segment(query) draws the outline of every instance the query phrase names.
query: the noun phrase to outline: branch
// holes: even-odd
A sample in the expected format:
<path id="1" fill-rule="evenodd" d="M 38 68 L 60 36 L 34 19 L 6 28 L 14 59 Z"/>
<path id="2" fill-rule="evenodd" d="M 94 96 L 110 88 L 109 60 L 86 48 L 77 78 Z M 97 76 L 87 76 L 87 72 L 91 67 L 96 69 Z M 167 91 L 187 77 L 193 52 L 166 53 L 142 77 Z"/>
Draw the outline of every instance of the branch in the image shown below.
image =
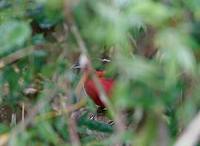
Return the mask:
<path id="1" fill-rule="evenodd" d="M 4 68 L 5 66 L 14 62 L 16 62 L 16 61 L 29 55 L 34 51 L 34 47 L 29 47 L 31 48 L 25 48 L 17 51 L 7 56 L 0 59 L 0 69 Z"/>
<path id="2" fill-rule="evenodd" d="M 200 137 L 200 111 L 197 115 L 192 121 L 182 134 L 178 139 L 175 144 L 174 146 L 195 146 L 195 143 L 196 145 Z"/>

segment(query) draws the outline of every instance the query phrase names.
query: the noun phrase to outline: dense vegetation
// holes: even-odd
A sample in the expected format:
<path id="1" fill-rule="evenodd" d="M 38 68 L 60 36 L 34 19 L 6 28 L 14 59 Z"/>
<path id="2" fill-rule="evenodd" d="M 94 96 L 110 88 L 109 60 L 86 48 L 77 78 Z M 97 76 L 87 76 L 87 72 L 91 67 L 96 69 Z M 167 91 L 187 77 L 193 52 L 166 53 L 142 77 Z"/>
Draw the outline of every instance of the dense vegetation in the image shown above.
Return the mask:
<path id="1" fill-rule="evenodd" d="M 85 145 L 89 146 L 100 145 L 120 145 L 124 144 L 136 146 L 167 146 L 175 144 L 179 146 L 183 141 L 186 146 L 198 146 L 199 124 L 195 125 L 195 116 L 197 124 L 199 118 L 200 98 L 200 0 L 194 0 L 0 0 L 0 130 L 0 146 L 6 145 L 13 146 L 52 146 Z M 111 100 L 105 100 L 108 106 L 105 113 L 99 113 L 95 104 L 82 92 L 80 82 L 83 72 L 74 68 L 74 64 L 78 62 L 80 54 L 88 57 L 92 68 L 106 70 L 106 76 L 114 78 L 116 83 Z M 194 135 L 184 139 L 180 137 L 192 129 Z M 102 63 L 102 59 L 110 59 L 109 63 Z M 185 130 L 191 122 L 192 126 Z"/>

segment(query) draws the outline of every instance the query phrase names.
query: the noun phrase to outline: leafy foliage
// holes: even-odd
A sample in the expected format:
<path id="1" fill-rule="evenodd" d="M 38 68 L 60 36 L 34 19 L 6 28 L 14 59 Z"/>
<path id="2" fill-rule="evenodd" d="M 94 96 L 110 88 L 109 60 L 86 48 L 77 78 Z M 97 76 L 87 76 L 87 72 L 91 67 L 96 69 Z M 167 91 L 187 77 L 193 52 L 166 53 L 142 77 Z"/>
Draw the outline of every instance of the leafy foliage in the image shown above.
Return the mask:
<path id="1" fill-rule="evenodd" d="M 175 142 L 178 137 L 199 111 L 200 105 L 200 84 L 199 80 L 200 70 L 199 66 L 200 54 L 200 0 L 181 1 L 173 0 L 103 0 L 99 1 L 89 0 L 72 0 L 0 0 L 0 113 L 0 144 L 6 133 L 10 136 L 6 142 L 9 146 L 38 145 L 44 146 L 51 145 L 83 145 L 113 145 L 117 143 L 121 143 L 139 146 L 170 145 Z M 86 95 L 77 95 L 77 86 L 82 76 L 82 71 L 74 70 L 73 65 L 77 63 L 80 54 L 83 54 L 80 47 L 81 37 L 85 43 L 88 55 L 94 69 L 106 69 L 106 75 L 115 79 L 116 84 L 113 90 L 111 102 L 113 109 L 109 108 L 104 117 L 114 121 L 114 125 L 109 125 L 106 120 L 92 119 L 88 116 L 96 111 L 96 107 Z M 25 103 L 25 121 L 22 121 L 22 107 Z M 111 63 L 105 64 L 101 62 L 101 58 L 110 59 Z M 3 118 L 6 111 L 11 111 L 7 121 Z M 126 125 L 126 130 L 120 132 L 120 123 Z M 80 38 L 73 32 L 73 27 L 77 28 Z M 85 107 L 81 109 L 82 99 L 86 100 Z M 10 124 L 16 121 L 16 126 Z"/>

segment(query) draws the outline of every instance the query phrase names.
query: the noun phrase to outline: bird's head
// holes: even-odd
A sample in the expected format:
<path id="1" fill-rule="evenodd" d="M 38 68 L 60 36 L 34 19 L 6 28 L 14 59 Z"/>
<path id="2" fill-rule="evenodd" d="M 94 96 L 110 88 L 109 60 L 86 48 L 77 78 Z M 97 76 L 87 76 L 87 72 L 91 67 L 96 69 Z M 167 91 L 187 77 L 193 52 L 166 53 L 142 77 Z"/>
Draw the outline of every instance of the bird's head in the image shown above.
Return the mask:
<path id="1" fill-rule="evenodd" d="M 81 54 L 78 61 L 72 66 L 72 69 L 76 70 L 80 70 L 85 73 L 86 73 L 90 72 L 91 67 L 91 63 L 88 58 L 85 54 Z M 96 59 L 99 60 L 95 68 L 96 70 L 96 75 L 99 77 L 104 77 L 105 73 L 104 69 L 106 65 L 106 64 L 110 63 L 110 60 L 108 59 L 103 58 L 103 60 L 101 57 L 100 59 Z"/>

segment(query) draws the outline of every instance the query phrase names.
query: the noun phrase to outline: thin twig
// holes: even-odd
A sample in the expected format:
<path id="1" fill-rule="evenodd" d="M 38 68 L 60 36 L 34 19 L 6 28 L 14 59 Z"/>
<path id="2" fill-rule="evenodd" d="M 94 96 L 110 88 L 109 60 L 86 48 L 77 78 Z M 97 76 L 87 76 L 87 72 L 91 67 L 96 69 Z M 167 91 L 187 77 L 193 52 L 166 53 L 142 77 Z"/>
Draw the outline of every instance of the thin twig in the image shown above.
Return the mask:
<path id="1" fill-rule="evenodd" d="M 169 135 L 166 123 L 166 121 L 164 121 L 161 115 L 162 114 L 158 115 L 157 119 L 158 121 L 157 136 L 157 145 L 162 146 L 169 146 Z"/>
<path id="2" fill-rule="evenodd" d="M 78 83 L 75 89 L 75 93 L 78 99 L 81 100 L 82 100 L 81 92 L 82 92 L 85 80 L 86 80 L 86 76 L 82 76 L 82 77 Z"/>
<path id="3" fill-rule="evenodd" d="M 71 113 L 83 107 L 84 105 L 85 107 L 86 101 L 83 99 L 82 98 L 79 102 L 70 106 L 68 106 L 67 110 L 66 108 L 61 110 L 62 111 L 54 111 L 50 112 L 40 115 L 36 116 L 35 118 L 36 122 L 38 122 L 42 120 L 45 120 L 53 118 L 59 116 L 63 115 L 64 113 L 67 114 Z"/>
<path id="4" fill-rule="evenodd" d="M 22 123 L 24 123 L 25 113 L 25 104 L 26 103 L 22 102 Z"/>
<path id="5" fill-rule="evenodd" d="M 16 51 L 16 52 L 9 55 L 0 59 L 0 69 L 4 68 L 5 66 L 14 62 L 29 55 L 34 51 L 34 47 L 28 47 L 30 48 L 26 48 Z"/>
<path id="6" fill-rule="evenodd" d="M 79 136 L 77 132 L 76 121 L 75 114 L 77 113 L 72 113 L 70 116 L 68 113 L 68 123 L 69 131 L 70 135 L 71 143 L 73 146 L 80 146 L 81 145 Z"/>

